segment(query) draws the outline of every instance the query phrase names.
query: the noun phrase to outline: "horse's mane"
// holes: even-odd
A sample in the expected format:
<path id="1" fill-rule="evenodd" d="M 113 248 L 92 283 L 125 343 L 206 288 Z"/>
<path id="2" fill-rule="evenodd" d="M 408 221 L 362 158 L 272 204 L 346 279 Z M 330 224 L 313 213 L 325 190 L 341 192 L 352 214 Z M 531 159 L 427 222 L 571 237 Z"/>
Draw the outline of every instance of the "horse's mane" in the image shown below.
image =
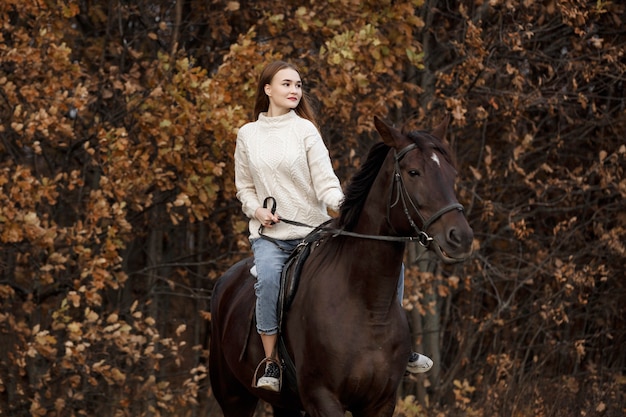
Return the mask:
<path id="1" fill-rule="evenodd" d="M 346 190 L 343 202 L 341 208 L 338 223 L 338 227 L 350 231 L 355 227 L 370 189 L 389 151 L 390 147 L 382 142 L 377 142 L 370 150 L 366 160 L 362 165 L 360 169 L 352 178 Z"/>
<path id="2" fill-rule="evenodd" d="M 390 147 L 382 142 L 377 142 L 370 150 L 366 160 L 358 171 L 352 178 L 346 190 L 344 200 L 341 207 L 337 223 L 338 227 L 348 231 L 352 231 L 359 219 L 362 209 L 371 187 L 375 180 L 390 149 Z M 447 146 L 440 140 L 428 132 L 420 130 L 408 132 L 406 136 L 415 143 L 422 152 L 424 152 L 429 149 L 438 151 L 450 165 L 455 166 L 451 153 Z"/>

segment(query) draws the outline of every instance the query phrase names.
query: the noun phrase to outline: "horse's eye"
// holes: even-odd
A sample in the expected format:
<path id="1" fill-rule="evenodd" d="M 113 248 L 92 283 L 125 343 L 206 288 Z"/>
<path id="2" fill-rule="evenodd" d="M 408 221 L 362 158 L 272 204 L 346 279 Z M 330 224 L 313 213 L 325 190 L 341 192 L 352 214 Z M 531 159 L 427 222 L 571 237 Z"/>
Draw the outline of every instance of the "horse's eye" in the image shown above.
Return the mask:
<path id="1" fill-rule="evenodd" d="M 417 176 L 421 176 L 421 173 L 417 170 L 413 169 L 408 171 L 409 175 L 414 177 Z"/>

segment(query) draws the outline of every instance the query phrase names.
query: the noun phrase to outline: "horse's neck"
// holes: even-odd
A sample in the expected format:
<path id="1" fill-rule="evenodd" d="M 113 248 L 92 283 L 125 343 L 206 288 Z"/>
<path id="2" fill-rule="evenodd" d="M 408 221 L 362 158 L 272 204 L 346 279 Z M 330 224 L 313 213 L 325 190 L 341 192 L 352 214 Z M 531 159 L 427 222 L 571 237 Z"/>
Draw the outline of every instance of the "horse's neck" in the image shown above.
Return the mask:
<path id="1" fill-rule="evenodd" d="M 397 289 L 402 263 L 404 244 L 355 238 L 351 238 L 350 249 L 346 256 L 340 255 L 343 259 L 351 259 L 346 264 L 345 274 L 348 278 L 347 283 L 350 295 L 355 297 L 358 302 L 363 304 L 367 310 L 376 315 L 385 316 L 395 303 L 399 303 L 397 296 Z"/>
<path id="2" fill-rule="evenodd" d="M 361 292 L 360 296 L 367 302 L 377 306 L 382 302 L 397 302 L 397 288 L 405 247 L 405 243 L 371 239 L 361 239 L 354 243 L 356 250 L 356 255 L 352 259 L 358 259 L 358 265 L 354 266 L 358 273 L 350 275 Z M 392 168 L 383 166 L 369 193 L 369 195 L 354 231 L 361 234 L 375 236 L 394 236 L 396 233 L 389 223 L 387 215 L 387 208 L 390 203 L 389 194 L 391 185 Z"/>

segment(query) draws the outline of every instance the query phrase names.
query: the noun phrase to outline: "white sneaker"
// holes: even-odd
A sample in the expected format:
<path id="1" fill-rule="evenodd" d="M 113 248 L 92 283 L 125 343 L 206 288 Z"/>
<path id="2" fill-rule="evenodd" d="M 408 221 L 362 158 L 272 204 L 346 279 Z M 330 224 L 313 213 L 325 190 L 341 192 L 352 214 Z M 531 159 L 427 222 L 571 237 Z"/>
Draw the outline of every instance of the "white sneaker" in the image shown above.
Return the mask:
<path id="1" fill-rule="evenodd" d="M 420 354 L 416 352 L 412 352 L 408 362 L 406 370 L 411 373 L 424 373 L 430 370 L 433 365 L 433 361 L 428 357 L 424 355 Z"/>
<path id="2" fill-rule="evenodd" d="M 280 392 L 280 379 L 279 381 L 280 374 L 280 370 L 277 364 L 270 362 L 266 367 L 264 375 L 258 380 L 257 384 L 257 388 L 259 388 L 275 392 Z"/>

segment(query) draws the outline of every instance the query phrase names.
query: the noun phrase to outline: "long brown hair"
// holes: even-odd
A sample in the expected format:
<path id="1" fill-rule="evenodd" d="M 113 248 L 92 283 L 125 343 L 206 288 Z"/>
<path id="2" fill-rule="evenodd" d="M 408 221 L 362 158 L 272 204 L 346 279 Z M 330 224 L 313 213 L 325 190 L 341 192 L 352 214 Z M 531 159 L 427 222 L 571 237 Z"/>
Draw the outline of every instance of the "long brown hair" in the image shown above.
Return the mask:
<path id="1" fill-rule="evenodd" d="M 289 68 L 294 70 L 300 74 L 299 70 L 292 64 L 282 61 L 274 61 L 267 65 L 263 70 L 259 78 L 255 100 L 254 113 L 254 120 L 258 119 L 260 113 L 268 111 L 269 107 L 269 98 L 265 92 L 265 85 L 270 84 L 276 73 L 282 69 Z M 295 111 L 299 116 L 310 121 L 319 129 L 312 106 L 306 93 L 303 91 L 302 97 Z"/>

